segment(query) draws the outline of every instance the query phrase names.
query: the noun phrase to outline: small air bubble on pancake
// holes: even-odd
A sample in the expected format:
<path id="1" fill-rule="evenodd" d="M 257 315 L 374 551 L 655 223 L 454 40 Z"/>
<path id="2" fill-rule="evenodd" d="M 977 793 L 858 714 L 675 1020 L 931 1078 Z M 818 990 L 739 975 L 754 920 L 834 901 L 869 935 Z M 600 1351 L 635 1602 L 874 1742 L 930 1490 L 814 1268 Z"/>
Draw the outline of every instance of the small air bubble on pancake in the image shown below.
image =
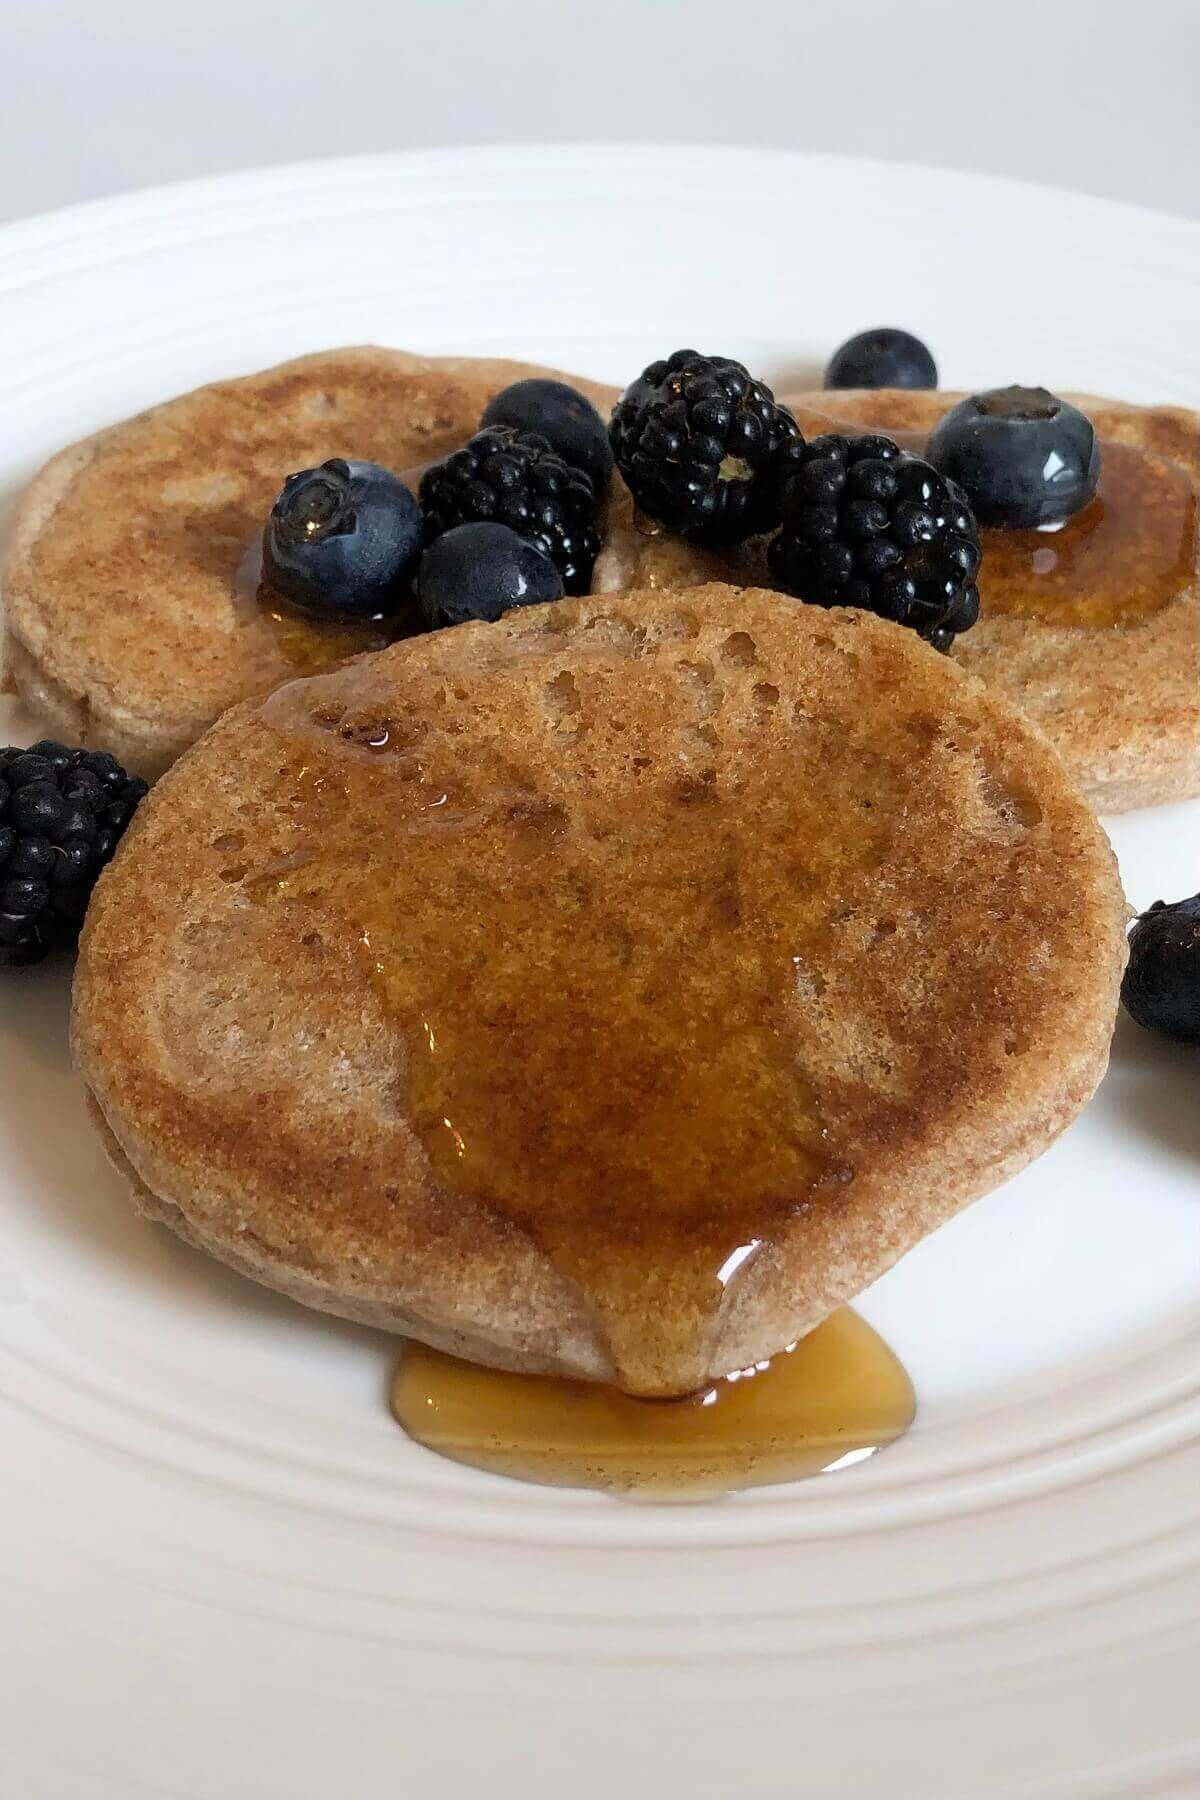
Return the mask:
<path id="1" fill-rule="evenodd" d="M 702 721 L 699 725 L 682 727 L 679 734 L 680 747 L 684 752 L 707 758 L 711 751 L 720 747 L 720 738 L 713 726 Z"/>
<path id="2" fill-rule="evenodd" d="M 715 668 L 708 660 L 696 661 L 681 661 L 676 666 L 676 672 L 683 686 L 688 693 L 697 712 L 702 717 L 717 712 L 723 704 L 724 692 L 716 680 Z"/>
<path id="3" fill-rule="evenodd" d="M 549 710 L 560 717 L 579 713 L 581 703 L 574 677 L 569 670 L 563 670 L 545 685 L 545 697 Z"/>
<path id="4" fill-rule="evenodd" d="M 708 768 L 694 774 L 688 773 L 679 776 L 675 784 L 675 796 L 680 803 L 687 806 L 712 803 L 717 799 L 716 782 L 716 773 L 714 769 Z"/>
<path id="5" fill-rule="evenodd" d="M 726 638 L 721 648 L 721 656 L 726 663 L 739 667 L 751 667 L 757 662 L 757 648 L 753 638 L 748 633 L 738 631 Z"/>
<path id="6" fill-rule="evenodd" d="M 991 772 L 984 772 L 979 778 L 979 793 L 986 807 L 1011 829 L 1028 829 L 1040 823 L 1043 816 L 1041 805 L 1030 794 L 1005 784 L 998 776 Z"/>
<path id="7" fill-rule="evenodd" d="M 595 643 L 603 643 L 622 654 L 635 655 L 643 648 L 647 635 L 645 627 L 630 621 L 622 615 L 614 613 L 598 615 L 589 620 L 586 628 L 588 639 Z"/>
<path id="8" fill-rule="evenodd" d="M 826 988 L 826 981 L 817 971 L 808 969 L 803 963 L 800 957 L 794 956 L 792 960 L 794 968 L 794 987 L 797 998 L 804 1000 L 816 1000 L 822 997 Z"/>

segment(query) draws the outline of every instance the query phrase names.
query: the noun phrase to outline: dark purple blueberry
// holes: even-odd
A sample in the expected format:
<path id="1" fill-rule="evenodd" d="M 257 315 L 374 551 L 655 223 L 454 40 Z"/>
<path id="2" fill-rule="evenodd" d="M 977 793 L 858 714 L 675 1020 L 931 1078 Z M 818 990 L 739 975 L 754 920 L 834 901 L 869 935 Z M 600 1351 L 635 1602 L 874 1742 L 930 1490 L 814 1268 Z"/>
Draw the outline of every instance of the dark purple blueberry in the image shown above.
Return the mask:
<path id="1" fill-rule="evenodd" d="M 459 525 L 437 538 L 423 554 L 418 573 L 418 605 L 426 624 L 432 629 L 478 620 L 494 621 L 513 608 L 556 600 L 564 594 L 562 577 L 548 554 L 507 526 L 486 521 Z"/>
<path id="2" fill-rule="evenodd" d="M 288 477 L 272 509 L 263 538 L 263 572 L 266 585 L 298 609 L 323 618 L 375 618 L 395 613 L 404 604 L 424 540 L 423 518 L 413 494 L 389 470 L 370 462 L 335 459 Z"/>
<path id="3" fill-rule="evenodd" d="M 909 332 L 894 327 L 879 327 L 856 334 L 840 346 L 829 361 L 823 383 L 826 389 L 869 389 L 892 388 L 919 390 L 935 389 L 938 384 L 938 372 L 934 359 L 925 345 Z"/>
<path id="4" fill-rule="evenodd" d="M 1096 494 L 1101 468 L 1100 449 L 1092 423 L 1080 410 L 1044 389 L 1014 386 L 971 396 L 952 408 L 935 427 L 926 449 L 927 459 L 964 489 L 981 526 L 1027 528 L 1059 524 L 1083 508 Z"/>

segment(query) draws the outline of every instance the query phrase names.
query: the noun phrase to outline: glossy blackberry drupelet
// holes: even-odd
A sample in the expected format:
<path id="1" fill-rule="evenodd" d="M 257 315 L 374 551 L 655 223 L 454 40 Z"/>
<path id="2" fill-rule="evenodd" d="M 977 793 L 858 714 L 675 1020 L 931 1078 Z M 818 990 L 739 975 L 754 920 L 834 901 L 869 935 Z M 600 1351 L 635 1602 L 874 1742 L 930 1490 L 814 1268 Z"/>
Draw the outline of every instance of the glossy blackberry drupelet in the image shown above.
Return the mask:
<path id="1" fill-rule="evenodd" d="M 332 459 L 317 467 L 289 475 L 272 508 L 263 539 L 263 573 L 267 585 L 298 609 L 317 616 L 346 619 L 381 617 L 396 612 L 406 597 L 424 539 L 424 523 L 414 497 L 391 471 L 373 462 Z"/>
<path id="2" fill-rule="evenodd" d="M 825 371 L 824 384 L 825 389 L 892 388 L 915 390 L 936 389 L 939 380 L 936 364 L 925 344 L 909 332 L 893 327 L 878 327 L 857 334 L 842 344 L 832 357 Z"/>
<path id="3" fill-rule="evenodd" d="M 426 472 L 420 484 L 420 498 L 425 517 L 427 543 L 462 524 L 483 521 L 502 523 L 542 549 L 559 569 L 566 594 L 586 594 L 599 545 L 596 496 L 590 477 L 555 454 L 543 437 L 505 427 L 488 427 Z"/>
<path id="4" fill-rule="evenodd" d="M 664 361 L 653 362 L 622 396 L 612 414 L 610 438 L 615 460 L 641 511 L 696 543 L 725 546 L 768 531 L 780 521 L 774 467 L 782 447 L 800 443 L 800 432 L 790 412 L 776 402 L 773 393 L 736 361 L 681 349 Z"/>
<path id="5" fill-rule="evenodd" d="M 1129 958 L 1122 985 L 1122 1000 L 1127 1011 L 1139 1025 L 1181 1042 L 1200 1046 L 1200 894 L 1174 903 L 1156 902 L 1134 922 L 1129 938 Z"/>
<path id="6" fill-rule="evenodd" d="M 535 376 L 512 384 L 498 393 L 487 404 L 480 420 L 481 427 L 504 426 L 545 437 L 552 450 L 570 465 L 580 469 L 590 477 L 597 497 L 604 497 L 611 480 L 613 461 L 606 424 L 589 399 L 567 383 Z"/>
<path id="7" fill-rule="evenodd" d="M 556 566 L 542 549 L 508 527 L 494 522 L 475 522 L 455 527 L 436 539 L 424 553 L 419 568 L 417 584 L 418 604 L 423 621 L 431 630 L 475 620 L 494 622 L 516 607 L 556 600 L 563 595 L 563 580 Z"/>
<path id="8" fill-rule="evenodd" d="M 130 776 L 115 758 L 103 752 L 69 748 L 53 740 L 42 740 L 27 750 L 11 746 L 0 749 L 0 965 L 30 964 L 41 960 L 51 948 L 75 942 L 97 877 L 111 857 L 148 784 Z"/>
<path id="9" fill-rule="evenodd" d="M 1085 506 L 1096 494 L 1101 468 L 1100 448 L 1091 421 L 1075 407 L 1042 388 L 1013 386 L 967 397 L 947 413 L 934 428 L 925 450 L 929 461 L 963 487 L 981 525 L 1028 529 L 1061 523 Z"/>
<path id="10" fill-rule="evenodd" d="M 921 459 L 901 452 L 893 440 L 879 435 L 851 438 L 828 434 L 786 452 L 778 467 L 783 524 L 767 551 L 773 578 L 787 591 L 817 605 L 861 607 L 913 629 L 939 650 L 948 650 L 955 636 L 975 623 L 980 607 L 975 579 L 982 555 L 973 513 L 960 489 Z"/>

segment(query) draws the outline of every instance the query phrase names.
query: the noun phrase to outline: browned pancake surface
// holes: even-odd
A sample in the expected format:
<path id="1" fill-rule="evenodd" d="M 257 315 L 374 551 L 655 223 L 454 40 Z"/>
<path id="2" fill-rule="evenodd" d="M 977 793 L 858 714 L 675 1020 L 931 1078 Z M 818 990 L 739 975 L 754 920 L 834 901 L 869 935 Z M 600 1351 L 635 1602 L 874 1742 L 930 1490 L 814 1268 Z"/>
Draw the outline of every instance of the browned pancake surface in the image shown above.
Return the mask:
<path id="1" fill-rule="evenodd" d="M 333 662 L 356 646 L 334 636 L 326 642 L 276 624 L 238 584 L 238 571 L 260 536 L 270 506 L 286 474 L 337 455 L 374 460 L 399 471 L 438 458 L 468 438 L 490 396 L 516 378 L 553 372 L 497 359 L 419 357 L 369 346 L 326 352 L 186 394 L 64 451 L 35 479 L 18 512 L 5 572 L 6 664 L 24 699 L 58 731 L 114 751 L 145 773 L 158 773 L 233 702 L 264 692 L 295 674 L 298 637 L 305 662 Z M 576 383 L 606 408 L 613 391 L 585 381 Z"/>
<path id="2" fill-rule="evenodd" d="M 1042 1149 L 1087 1100 L 1104 1066 L 1124 954 L 1123 903 L 1109 846 L 1050 751 L 993 695 L 906 632 L 859 613 L 825 613 L 761 591 L 712 588 L 569 602 L 417 639 L 229 713 L 156 788 L 96 893 L 76 985 L 75 1046 L 106 1128 L 145 1208 L 236 1266 L 305 1300 L 501 1364 L 615 1378 L 641 1393 L 677 1393 L 778 1350 L 879 1274 L 918 1238 Z"/>
<path id="3" fill-rule="evenodd" d="M 1103 443 L 1110 445 L 1110 480 L 1125 478 L 1131 452 L 1147 458 L 1149 476 L 1137 489 L 1137 545 L 1102 539 L 1091 550 L 1094 592 L 1056 608 L 1053 587 L 1039 603 L 1039 582 L 1030 582 L 1025 598 L 1009 570 L 991 586 L 987 550 L 980 582 L 984 606 L 979 624 L 960 639 L 954 654 L 960 662 L 1014 702 L 1045 732 L 1098 809 L 1118 810 L 1200 792 L 1200 585 L 1198 581 L 1195 494 L 1200 488 L 1200 425 L 1195 414 L 1180 408 L 1132 406 L 1088 396 L 1072 396 L 1093 420 Z M 595 587 L 600 591 L 646 585 L 662 590 L 704 580 L 751 581 L 767 579 L 764 540 L 723 551 L 701 551 L 635 518 L 628 491 L 618 485 L 607 547 L 597 567 Z M 963 396 L 954 392 L 815 391 L 786 397 L 808 436 L 847 424 L 898 433 L 917 449 L 942 414 Z M 1170 572 L 1169 601 L 1146 608 L 1136 592 L 1155 563 Z M 1043 555 L 1053 558 L 1055 539 L 1046 535 Z"/>

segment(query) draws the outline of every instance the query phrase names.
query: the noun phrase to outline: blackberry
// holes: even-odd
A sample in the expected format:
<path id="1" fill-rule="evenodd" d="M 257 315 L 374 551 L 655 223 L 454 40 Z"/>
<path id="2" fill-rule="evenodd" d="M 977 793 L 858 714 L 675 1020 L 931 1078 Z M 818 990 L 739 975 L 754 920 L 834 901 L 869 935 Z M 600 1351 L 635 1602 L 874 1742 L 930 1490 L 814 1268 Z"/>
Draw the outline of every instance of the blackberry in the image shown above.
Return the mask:
<path id="1" fill-rule="evenodd" d="M 789 411 L 777 403 L 771 390 L 735 361 L 681 349 L 665 360 L 652 363 L 624 393 L 613 412 L 609 435 L 616 462 L 640 510 L 682 536 L 701 544 L 728 545 L 771 530 L 780 522 L 774 466 L 782 447 L 800 445 L 800 430 Z"/>
<path id="2" fill-rule="evenodd" d="M 1180 1042 L 1200 1045 L 1200 894 L 1174 903 L 1156 902 L 1134 922 L 1129 937 L 1129 960 L 1122 983 L 1122 1000 L 1127 1011 L 1139 1025 Z"/>
<path id="3" fill-rule="evenodd" d="M 823 606 L 858 606 L 911 628 L 938 650 L 948 650 L 956 635 L 974 625 L 980 608 L 976 579 L 982 552 L 974 517 L 962 489 L 923 460 L 904 452 L 888 437 L 826 435 L 786 450 L 779 464 L 779 480 L 783 525 L 767 551 L 774 580 L 800 598 Z"/>
<path id="4" fill-rule="evenodd" d="M 480 430 L 467 444 L 427 470 L 420 483 L 420 501 L 424 513 L 427 544 L 459 525 L 475 522 L 495 522 L 506 525 L 544 551 L 559 570 L 567 594 L 586 593 L 600 544 L 595 491 L 590 477 L 555 454 L 544 437 L 496 425 Z"/>
<path id="5" fill-rule="evenodd" d="M 148 784 L 130 776 L 112 755 L 42 740 L 27 750 L 11 746 L 0 749 L 0 965 L 37 963 L 52 947 L 71 944 L 77 937 L 97 877 L 111 857 Z"/>

